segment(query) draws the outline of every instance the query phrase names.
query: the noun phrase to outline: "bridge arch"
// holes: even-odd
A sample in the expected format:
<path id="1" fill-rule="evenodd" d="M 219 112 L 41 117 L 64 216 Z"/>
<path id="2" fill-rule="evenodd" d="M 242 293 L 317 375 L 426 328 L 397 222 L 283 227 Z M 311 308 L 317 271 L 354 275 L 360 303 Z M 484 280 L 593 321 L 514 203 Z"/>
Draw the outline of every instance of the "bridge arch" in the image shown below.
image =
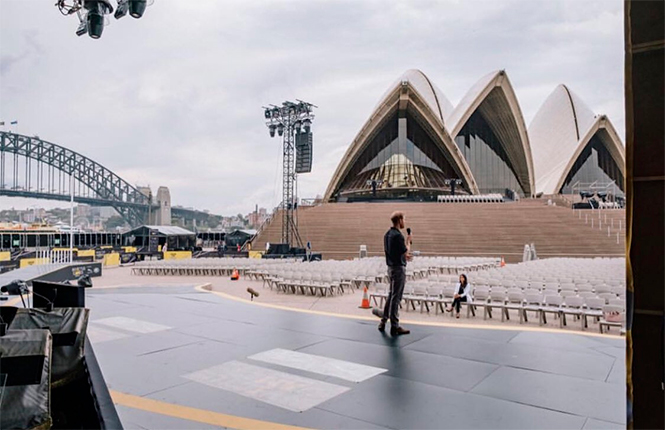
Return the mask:
<path id="1" fill-rule="evenodd" d="M 0 131 L 0 170 L 0 195 L 23 197 L 31 197 L 60 200 L 69 200 L 69 194 L 55 193 L 54 169 L 66 175 L 72 175 L 74 179 L 94 193 L 94 197 L 86 197 L 74 192 L 76 201 L 92 204 L 112 206 L 132 227 L 145 222 L 145 215 L 152 202 L 151 198 L 104 166 L 85 156 L 62 146 L 41 139 L 9 132 Z M 5 154 L 15 154 L 12 170 L 14 186 L 7 190 L 5 179 Z M 26 160 L 25 174 L 26 186 L 17 186 L 17 179 L 20 168 L 16 160 L 16 156 L 23 156 Z M 53 167 L 47 171 L 49 177 L 44 179 L 43 165 Z M 38 161 L 36 171 L 32 171 L 30 160 Z M 32 178 L 37 180 L 33 191 Z M 49 187 L 44 191 L 44 184 Z"/>

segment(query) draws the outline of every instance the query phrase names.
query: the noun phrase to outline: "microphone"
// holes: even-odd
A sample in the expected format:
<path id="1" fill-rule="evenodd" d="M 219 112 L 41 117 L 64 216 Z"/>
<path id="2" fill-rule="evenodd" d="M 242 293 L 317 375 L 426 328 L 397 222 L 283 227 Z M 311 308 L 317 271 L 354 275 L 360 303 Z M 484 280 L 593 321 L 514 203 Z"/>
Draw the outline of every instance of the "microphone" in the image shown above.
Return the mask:
<path id="1" fill-rule="evenodd" d="M 252 302 L 254 297 L 259 297 L 260 294 L 252 288 L 250 287 L 248 287 L 246 291 L 250 294 L 250 299 Z"/>
<path id="2" fill-rule="evenodd" d="M 409 227 L 407 227 L 406 231 L 407 229 L 407 234 L 410 235 L 411 233 L 411 228 Z"/>

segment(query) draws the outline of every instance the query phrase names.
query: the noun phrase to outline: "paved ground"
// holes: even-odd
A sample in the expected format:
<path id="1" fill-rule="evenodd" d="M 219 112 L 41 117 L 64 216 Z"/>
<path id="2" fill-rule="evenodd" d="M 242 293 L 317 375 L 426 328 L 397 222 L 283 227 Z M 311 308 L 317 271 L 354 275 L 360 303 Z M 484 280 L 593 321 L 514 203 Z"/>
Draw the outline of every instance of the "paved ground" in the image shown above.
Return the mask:
<path id="1" fill-rule="evenodd" d="M 125 268 L 108 270 L 87 293 L 87 304 L 91 309 L 90 338 L 126 428 L 277 428 L 281 425 L 317 428 L 625 428 L 625 391 L 624 340 L 616 337 L 528 331 L 519 326 L 507 330 L 419 325 L 414 325 L 412 335 L 396 338 L 379 333 L 365 311 L 357 318 L 345 318 L 259 306 L 194 288 L 201 279 L 132 277 Z M 335 307 L 357 305 L 358 294 L 333 301 L 279 295 L 283 305 L 309 300 L 309 306 L 318 311 L 335 311 Z M 238 297 L 247 284 L 220 280 L 212 285 Z M 443 319 L 411 312 L 408 317 Z M 271 296 L 268 290 L 261 290 L 260 302 Z"/>
<path id="2" fill-rule="evenodd" d="M 131 266 L 118 268 L 105 269 L 103 277 L 94 279 L 94 287 L 123 286 L 127 287 L 145 285 L 180 285 L 187 283 L 199 285 L 208 284 L 214 291 L 245 300 L 249 300 L 250 296 L 246 290 L 250 286 L 261 294 L 254 303 L 280 308 L 289 308 L 326 313 L 339 314 L 372 319 L 370 310 L 359 308 L 363 294 L 359 289 L 347 294 L 330 297 L 316 297 L 281 293 L 262 287 L 261 281 L 252 281 L 242 278 L 238 281 L 231 281 L 226 277 L 191 277 L 169 276 L 139 276 L 131 274 Z M 512 328 L 522 330 L 535 330 L 550 329 L 556 331 L 581 332 L 581 325 L 579 321 L 570 321 L 562 330 L 558 319 L 548 318 L 548 323 L 543 327 L 539 326 L 538 319 L 533 315 L 526 324 L 520 324 L 518 315 L 513 310 L 510 321 L 501 322 L 500 314 L 495 311 L 494 318 L 483 320 L 482 310 L 476 317 L 467 318 L 464 308 L 460 319 L 453 318 L 451 314 L 438 314 L 432 309 L 430 313 L 403 309 L 401 319 L 404 325 L 413 324 L 433 324 L 449 326 L 466 326 L 477 327 L 481 325 L 490 329 L 503 328 Z M 589 328 L 584 331 L 590 334 L 599 333 L 598 325 L 591 322 Z M 610 335 L 619 336 L 618 330 L 614 328 Z"/>

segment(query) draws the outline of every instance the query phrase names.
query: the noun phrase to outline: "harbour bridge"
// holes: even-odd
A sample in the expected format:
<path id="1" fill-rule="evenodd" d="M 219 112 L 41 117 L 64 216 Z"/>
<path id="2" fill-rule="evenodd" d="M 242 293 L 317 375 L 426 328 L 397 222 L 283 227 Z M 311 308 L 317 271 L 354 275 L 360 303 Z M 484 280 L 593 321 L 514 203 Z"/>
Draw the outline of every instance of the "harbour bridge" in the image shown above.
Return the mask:
<path id="1" fill-rule="evenodd" d="M 104 166 L 85 156 L 62 146 L 43 140 L 36 136 L 32 137 L 9 132 L 0 131 L 0 196 L 69 201 L 73 190 L 75 202 L 98 206 L 112 206 L 130 226 L 155 223 L 156 216 L 167 204 L 171 217 L 182 219 L 184 224 L 204 221 L 211 215 L 206 212 L 171 206 L 170 202 L 158 201 L 148 189 L 134 186 Z M 157 223 L 170 224 L 171 220 L 167 219 Z"/>

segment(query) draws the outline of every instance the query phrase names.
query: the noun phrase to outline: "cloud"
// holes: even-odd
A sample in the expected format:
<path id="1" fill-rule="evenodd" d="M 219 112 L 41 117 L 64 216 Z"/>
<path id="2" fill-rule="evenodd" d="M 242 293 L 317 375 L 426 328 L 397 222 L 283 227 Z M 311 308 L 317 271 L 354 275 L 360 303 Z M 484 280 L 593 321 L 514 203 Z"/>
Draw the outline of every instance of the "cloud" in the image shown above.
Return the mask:
<path id="1" fill-rule="evenodd" d="M 255 204 L 271 208 L 280 201 L 280 141 L 269 138 L 260 106 L 298 97 L 316 104 L 313 172 L 298 178 L 301 198 L 323 194 L 337 164 L 385 90 L 405 69 L 421 68 L 455 105 L 476 80 L 493 69 L 507 69 L 527 122 L 558 83 L 567 83 L 595 112 L 607 114 L 623 137 L 623 30 L 621 1 L 429 1 L 407 2 L 363 1 L 231 1 L 201 0 L 194 2 L 157 0 L 140 20 L 111 18 L 100 40 L 75 37 L 76 18 L 60 16 L 55 8 L 43 2 L 3 1 L 0 19 L 0 95 L 0 118 L 19 119 L 21 133 L 34 135 L 76 150 L 108 167 L 132 183 L 170 186 L 173 203 L 228 214 L 251 211 Z"/>

